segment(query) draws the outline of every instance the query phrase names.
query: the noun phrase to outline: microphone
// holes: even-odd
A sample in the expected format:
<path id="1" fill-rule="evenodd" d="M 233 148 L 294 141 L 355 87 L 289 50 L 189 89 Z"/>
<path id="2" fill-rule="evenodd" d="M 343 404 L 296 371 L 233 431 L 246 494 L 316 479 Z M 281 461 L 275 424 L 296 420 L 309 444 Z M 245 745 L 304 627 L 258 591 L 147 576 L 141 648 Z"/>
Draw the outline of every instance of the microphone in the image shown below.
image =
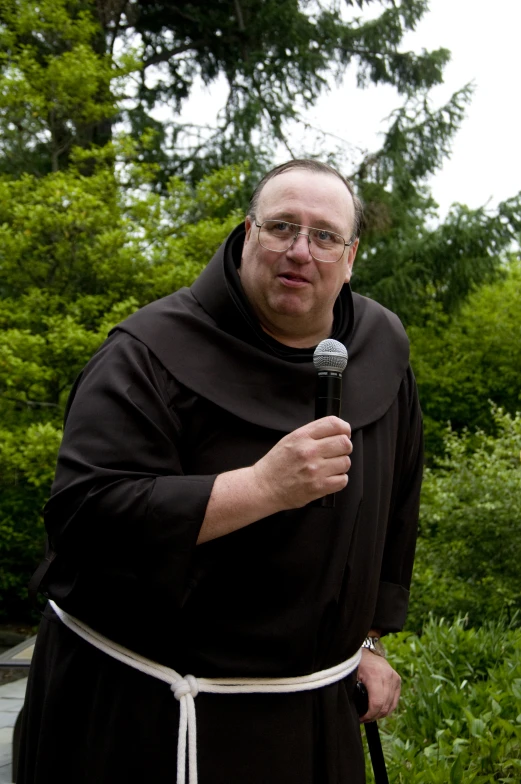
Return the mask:
<path id="1" fill-rule="evenodd" d="M 326 339 L 319 343 L 314 352 L 313 363 L 318 373 L 315 403 L 315 420 L 323 417 L 332 415 L 340 417 L 341 409 L 342 374 L 348 363 L 348 353 L 346 347 L 338 341 L 331 339 Z M 335 508 L 335 495 L 331 494 L 320 499 L 315 503 L 324 508 Z"/>

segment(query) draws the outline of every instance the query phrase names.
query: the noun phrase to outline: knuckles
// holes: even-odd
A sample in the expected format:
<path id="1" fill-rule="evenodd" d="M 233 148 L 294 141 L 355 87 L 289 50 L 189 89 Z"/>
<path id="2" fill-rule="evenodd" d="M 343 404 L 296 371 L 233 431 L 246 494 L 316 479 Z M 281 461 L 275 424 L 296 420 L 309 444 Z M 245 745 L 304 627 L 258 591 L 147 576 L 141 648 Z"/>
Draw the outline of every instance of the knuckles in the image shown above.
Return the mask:
<path id="1" fill-rule="evenodd" d="M 318 464 L 313 462 L 308 462 L 305 466 L 305 473 L 307 477 L 311 482 L 320 476 L 320 472 Z"/>
<path id="2" fill-rule="evenodd" d="M 334 416 L 329 416 L 328 418 L 335 433 L 343 435 L 348 439 L 351 437 L 351 427 L 346 421 Z"/>
<path id="3" fill-rule="evenodd" d="M 315 468 L 317 459 L 319 456 L 319 449 L 316 443 L 312 441 L 310 442 L 298 442 L 295 447 L 294 454 L 297 460 L 309 468 Z"/>

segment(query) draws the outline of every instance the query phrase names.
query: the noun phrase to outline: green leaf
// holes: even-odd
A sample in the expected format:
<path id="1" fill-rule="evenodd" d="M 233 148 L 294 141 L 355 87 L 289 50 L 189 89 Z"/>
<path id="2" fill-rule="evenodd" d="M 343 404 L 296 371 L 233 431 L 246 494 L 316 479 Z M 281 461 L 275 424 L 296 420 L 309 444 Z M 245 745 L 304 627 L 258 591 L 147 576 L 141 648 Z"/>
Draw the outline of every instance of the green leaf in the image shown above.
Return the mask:
<path id="1" fill-rule="evenodd" d="M 460 784 L 463 780 L 463 773 L 464 771 L 462 761 L 462 756 L 459 754 L 456 758 L 450 769 L 450 784 Z"/>

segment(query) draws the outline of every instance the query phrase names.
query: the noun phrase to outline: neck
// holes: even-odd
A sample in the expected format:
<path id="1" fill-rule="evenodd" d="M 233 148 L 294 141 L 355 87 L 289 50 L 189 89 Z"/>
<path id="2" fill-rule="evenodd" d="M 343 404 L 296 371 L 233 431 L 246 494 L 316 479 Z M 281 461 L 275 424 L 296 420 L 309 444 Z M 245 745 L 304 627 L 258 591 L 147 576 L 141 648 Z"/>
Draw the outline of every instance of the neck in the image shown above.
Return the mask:
<path id="1" fill-rule="evenodd" d="M 288 325 L 270 325 L 260 322 L 260 325 L 264 332 L 280 343 L 289 347 L 302 349 L 315 347 L 323 340 L 331 336 L 333 325 L 333 315 L 324 328 L 311 332 L 306 332 L 302 329 L 296 328 L 304 326 L 299 322 L 299 325 L 290 322 Z"/>

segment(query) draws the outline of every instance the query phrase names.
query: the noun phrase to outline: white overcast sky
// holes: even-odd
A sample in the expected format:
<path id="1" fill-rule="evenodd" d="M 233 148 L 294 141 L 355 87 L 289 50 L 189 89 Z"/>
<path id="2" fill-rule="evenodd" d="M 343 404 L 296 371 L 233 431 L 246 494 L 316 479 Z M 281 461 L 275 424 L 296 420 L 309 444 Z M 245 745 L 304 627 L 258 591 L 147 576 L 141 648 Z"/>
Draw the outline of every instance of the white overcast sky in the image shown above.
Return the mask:
<path id="1" fill-rule="evenodd" d="M 445 84 L 431 92 L 436 105 L 442 105 L 452 93 L 469 82 L 474 83 L 475 92 L 461 129 L 454 140 L 452 154 L 430 183 L 434 197 L 440 206 L 440 218 L 445 215 L 452 202 L 461 202 L 473 208 L 486 204 L 492 209 L 501 201 L 521 191 L 521 0 L 430 0 L 430 10 L 414 32 L 407 35 L 402 48 L 416 50 L 446 47 L 452 52 L 451 62 L 445 68 Z M 362 91 L 356 87 L 355 68 L 351 68 L 341 86 L 333 88 L 308 115 L 311 123 L 345 139 L 356 148 L 375 150 L 380 146 L 379 136 L 386 128 L 386 117 L 402 102 L 394 89 L 386 87 L 370 87 Z M 216 85 L 192 98 L 183 115 L 188 121 L 212 123 L 212 113 L 218 110 L 226 93 Z M 282 160 L 289 156 L 283 153 L 277 157 Z"/>

